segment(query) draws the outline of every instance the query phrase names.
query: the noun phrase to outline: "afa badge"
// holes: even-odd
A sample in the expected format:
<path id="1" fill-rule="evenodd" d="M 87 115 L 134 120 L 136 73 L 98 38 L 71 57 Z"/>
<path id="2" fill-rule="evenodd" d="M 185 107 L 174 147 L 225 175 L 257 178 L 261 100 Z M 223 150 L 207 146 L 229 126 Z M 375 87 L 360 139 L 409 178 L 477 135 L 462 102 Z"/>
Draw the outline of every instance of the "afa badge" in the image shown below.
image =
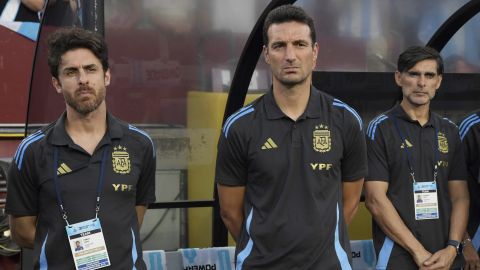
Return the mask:
<path id="1" fill-rule="evenodd" d="M 448 153 L 448 142 L 446 137 L 444 133 L 439 132 L 438 135 L 438 147 L 440 152 L 445 154 Z"/>
<path id="2" fill-rule="evenodd" d="M 114 147 L 114 151 L 112 153 L 112 163 L 114 172 L 120 174 L 129 174 L 131 169 L 131 165 L 129 155 L 126 148 L 119 145 Z"/>
<path id="3" fill-rule="evenodd" d="M 328 126 L 322 124 L 318 126 L 315 126 L 315 130 L 313 132 L 313 149 L 318 152 L 323 153 L 327 152 L 331 150 L 331 134 L 329 128 L 328 130 Z"/>

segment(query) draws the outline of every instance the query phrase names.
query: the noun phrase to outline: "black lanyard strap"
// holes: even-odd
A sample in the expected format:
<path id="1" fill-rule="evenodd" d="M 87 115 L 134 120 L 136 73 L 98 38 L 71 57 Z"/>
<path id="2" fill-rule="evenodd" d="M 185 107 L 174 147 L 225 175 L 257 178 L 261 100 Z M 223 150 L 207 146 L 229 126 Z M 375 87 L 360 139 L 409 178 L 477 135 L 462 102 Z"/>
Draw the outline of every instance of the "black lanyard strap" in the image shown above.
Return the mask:
<path id="1" fill-rule="evenodd" d="M 57 202 L 60 208 L 61 214 L 67 225 L 70 226 L 68 220 L 67 213 L 64 207 L 62 198 L 61 193 L 61 188 L 58 179 L 57 168 L 58 170 L 58 147 L 54 147 L 53 164 L 53 169 L 54 175 L 53 179 L 55 188 Z M 96 205 L 95 210 L 95 217 L 97 219 L 100 208 L 100 200 L 105 178 L 105 163 L 107 158 L 108 148 L 106 146 L 104 151 L 103 151 L 100 169 L 99 179 L 97 187 Z"/>
<path id="2" fill-rule="evenodd" d="M 416 182 L 415 177 L 413 166 L 413 162 L 409 151 L 406 142 L 406 140 L 398 124 L 397 117 L 393 117 L 394 123 L 395 126 L 404 147 L 403 147 L 407 156 L 407 160 L 410 172 L 413 182 Z M 438 136 L 438 132 L 436 128 L 434 128 L 435 130 L 434 138 L 435 144 L 434 154 L 435 154 L 434 166 L 433 177 L 434 182 L 436 182 L 437 177 L 438 173 L 438 166 L 437 166 L 439 159 L 439 153 Z"/>

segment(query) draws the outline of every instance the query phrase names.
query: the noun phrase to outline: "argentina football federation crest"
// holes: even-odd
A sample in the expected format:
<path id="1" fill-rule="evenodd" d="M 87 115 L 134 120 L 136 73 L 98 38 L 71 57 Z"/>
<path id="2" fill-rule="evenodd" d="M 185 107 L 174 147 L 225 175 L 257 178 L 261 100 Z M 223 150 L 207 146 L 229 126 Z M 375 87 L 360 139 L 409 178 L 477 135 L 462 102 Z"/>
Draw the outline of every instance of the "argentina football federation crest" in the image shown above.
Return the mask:
<path id="1" fill-rule="evenodd" d="M 313 149 L 318 152 L 324 153 L 330 151 L 331 149 L 331 135 L 330 131 L 326 125 L 320 124 L 322 125 L 316 126 L 315 125 L 315 129 L 313 132 Z"/>
<path id="2" fill-rule="evenodd" d="M 119 145 L 114 147 L 114 151 L 112 153 L 112 163 L 114 172 L 120 174 L 129 174 L 131 169 L 131 165 L 129 155 L 126 148 Z"/>
<path id="3" fill-rule="evenodd" d="M 438 132 L 438 147 L 440 152 L 445 154 L 448 153 L 448 142 L 446 137 L 444 133 Z"/>

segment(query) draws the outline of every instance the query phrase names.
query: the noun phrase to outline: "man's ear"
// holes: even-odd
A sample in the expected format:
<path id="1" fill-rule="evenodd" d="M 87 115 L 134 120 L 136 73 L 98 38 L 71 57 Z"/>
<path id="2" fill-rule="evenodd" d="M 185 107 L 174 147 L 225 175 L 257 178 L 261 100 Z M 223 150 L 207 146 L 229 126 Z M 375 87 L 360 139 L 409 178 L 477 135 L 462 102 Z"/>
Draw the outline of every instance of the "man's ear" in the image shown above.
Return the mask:
<path id="1" fill-rule="evenodd" d="M 268 64 L 270 64 L 270 61 L 268 51 L 268 47 L 264 45 L 263 48 L 263 53 L 265 61 Z"/>
<path id="2" fill-rule="evenodd" d="M 105 86 L 109 86 L 111 77 L 110 69 L 106 69 L 108 70 L 106 71 L 104 76 Z"/>
<path id="3" fill-rule="evenodd" d="M 319 50 L 319 46 L 317 42 L 315 42 L 315 44 L 313 46 L 313 69 L 315 69 L 317 63 L 317 59 Z"/>
<path id="4" fill-rule="evenodd" d="M 438 75 L 438 81 L 436 86 L 436 90 L 438 90 L 440 88 L 443 76 L 442 75 Z"/>
<path id="5" fill-rule="evenodd" d="M 396 70 L 394 75 L 396 84 L 401 87 L 402 86 L 401 83 L 401 75 L 402 75 L 400 71 Z"/>
<path id="6" fill-rule="evenodd" d="M 60 83 L 58 79 L 54 77 L 52 77 L 52 84 L 56 90 L 58 94 L 59 92 L 59 95 L 62 91 L 62 88 Z"/>

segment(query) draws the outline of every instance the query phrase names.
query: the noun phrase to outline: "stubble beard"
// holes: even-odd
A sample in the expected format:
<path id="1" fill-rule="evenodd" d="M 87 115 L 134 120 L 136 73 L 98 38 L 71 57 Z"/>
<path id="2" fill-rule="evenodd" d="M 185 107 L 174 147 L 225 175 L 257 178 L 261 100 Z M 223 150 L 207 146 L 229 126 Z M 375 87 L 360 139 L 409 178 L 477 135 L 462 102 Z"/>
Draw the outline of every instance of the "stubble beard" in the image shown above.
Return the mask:
<path id="1" fill-rule="evenodd" d="M 297 85 L 303 84 L 306 80 L 307 80 L 308 76 L 301 78 L 293 78 L 291 79 L 283 77 L 283 78 L 279 76 L 275 78 L 277 79 L 277 81 L 282 85 L 288 88 L 291 88 Z"/>
<path id="2" fill-rule="evenodd" d="M 419 107 L 423 106 L 428 105 L 433 98 L 432 96 L 428 95 L 428 100 L 420 102 L 416 101 L 414 97 L 408 96 L 406 97 L 408 101 L 411 105 L 415 107 Z"/>
<path id="3" fill-rule="evenodd" d="M 80 90 L 79 88 L 74 94 L 74 96 L 67 94 L 64 95 L 65 100 L 67 104 L 71 107 L 77 112 L 82 115 L 86 115 L 96 110 L 102 103 L 105 99 L 105 89 L 99 91 L 98 94 L 95 94 L 94 90 L 90 89 L 94 96 L 91 100 L 86 101 L 82 101 L 77 98 L 77 94 Z"/>

